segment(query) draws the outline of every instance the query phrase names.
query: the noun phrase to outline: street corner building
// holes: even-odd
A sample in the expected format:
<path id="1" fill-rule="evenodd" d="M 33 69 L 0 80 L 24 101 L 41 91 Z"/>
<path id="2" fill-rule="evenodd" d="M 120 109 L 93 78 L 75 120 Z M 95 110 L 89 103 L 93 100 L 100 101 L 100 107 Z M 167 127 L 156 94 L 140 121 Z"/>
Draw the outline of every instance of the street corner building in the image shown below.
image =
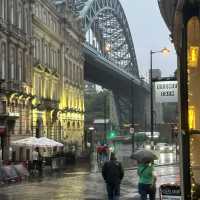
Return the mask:
<path id="1" fill-rule="evenodd" d="M 200 12 L 200 0 L 171 0 L 167 1 L 163 0 L 158 0 L 162 15 L 171 33 L 171 37 L 176 49 L 178 57 L 178 68 L 177 72 L 179 83 L 179 94 L 180 120 L 180 127 L 181 149 L 181 162 L 182 188 L 183 198 L 187 200 L 200 198 L 200 193 L 199 189 L 200 183 L 200 159 L 199 157 L 200 153 L 199 149 L 200 143 L 200 105 L 199 101 L 200 95 L 199 89 L 200 81 L 200 18 L 199 14 Z"/>
<path id="2" fill-rule="evenodd" d="M 58 1 L 54 0 L 0 0 L 0 80 L 0 137 L 3 160 L 10 160 L 9 149 L 12 141 L 32 136 L 40 137 L 44 136 L 63 143 L 66 150 L 74 146 L 79 152 L 82 148 L 82 144 L 84 125 L 84 58 L 81 51 L 84 40 L 84 33 L 82 32 L 80 20 L 75 16 L 69 8 L 66 0 Z M 26 160 L 28 155 L 22 148 L 18 153 L 12 151 L 13 159 L 22 160 Z"/>

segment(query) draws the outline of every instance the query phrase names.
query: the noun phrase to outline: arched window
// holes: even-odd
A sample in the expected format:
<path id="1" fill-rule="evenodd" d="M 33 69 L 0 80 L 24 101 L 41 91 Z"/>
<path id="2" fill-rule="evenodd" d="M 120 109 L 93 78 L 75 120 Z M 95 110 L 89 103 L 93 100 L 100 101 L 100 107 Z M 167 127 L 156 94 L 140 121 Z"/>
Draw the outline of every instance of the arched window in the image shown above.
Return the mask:
<path id="1" fill-rule="evenodd" d="M 76 128 L 75 123 L 74 121 L 72 124 L 73 129 L 75 129 Z"/>
<path id="2" fill-rule="evenodd" d="M 19 29 L 22 29 L 23 27 L 23 6 L 21 2 L 19 2 L 18 5 L 18 12 L 17 13 L 18 17 L 17 15 L 18 19 L 18 25 Z"/>
<path id="3" fill-rule="evenodd" d="M 36 58 L 37 58 L 37 39 L 35 37 L 33 40 L 33 57 Z"/>
<path id="4" fill-rule="evenodd" d="M 10 0 L 10 23 L 13 24 L 14 24 L 14 16 L 15 18 L 14 13 L 14 0 Z"/>
<path id="5" fill-rule="evenodd" d="M 0 10 L 1 16 L 0 17 L 3 19 L 5 19 L 6 15 L 6 0 L 0 0 Z"/>
<path id="6" fill-rule="evenodd" d="M 38 39 L 36 39 L 36 49 L 35 47 L 36 53 L 36 58 L 39 59 L 40 57 L 40 40 Z"/>
<path id="7" fill-rule="evenodd" d="M 69 130 L 70 128 L 70 122 L 68 120 L 67 127 Z"/>
<path id="8" fill-rule="evenodd" d="M 77 127 L 79 130 L 80 128 L 80 122 L 78 122 Z"/>
<path id="9" fill-rule="evenodd" d="M 48 67 L 49 65 L 49 48 L 47 43 L 46 48 L 46 63 Z"/>
<path id="10" fill-rule="evenodd" d="M 24 32 L 27 33 L 28 33 L 28 19 L 29 21 L 28 14 L 28 10 L 26 7 L 24 10 Z"/>
<path id="11" fill-rule="evenodd" d="M 5 79 L 5 75 L 6 63 L 6 45 L 7 44 L 3 43 L 1 45 L 1 62 L 0 73 L 0 77 L 1 79 Z"/>
<path id="12" fill-rule="evenodd" d="M 54 69 L 56 69 L 56 51 L 54 51 Z"/>
<path id="13" fill-rule="evenodd" d="M 53 68 L 54 60 L 54 52 L 52 48 L 50 51 L 50 67 Z"/>
<path id="14" fill-rule="evenodd" d="M 47 62 L 47 46 L 45 42 L 44 45 L 44 51 L 43 49 L 44 55 L 44 63 L 46 66 Z"/>
<path id="15" fill-rule="evenodd" d="M 26 80 L 30 79 L 28 77 L 29 75 L 27 73 L 26 67 L 27 69 L 29 65 L 29 56 L 27 52 L 25 55 L 25 57 L 24 64 L 22 69 L 22 73 L 23 81 L 26 82 Z"/>
<path id="16" fill-rule="evenodd" d="M 18 73 L 17 76 L 17 80 L 21 81 L 22 80 L 22 76 L 23 62 L 23 53 L 20 51 L 18 55 L 18 69 L 15 71 Z"/>
<path id="17" fill-rule="evenodd" d="M 14 80 L 15 78 L 15 73 L 16 59 L 16 52 L 15 47 L 11 47 L 10 50 L 10 62 L 9 75 L 9 79 Z"/>

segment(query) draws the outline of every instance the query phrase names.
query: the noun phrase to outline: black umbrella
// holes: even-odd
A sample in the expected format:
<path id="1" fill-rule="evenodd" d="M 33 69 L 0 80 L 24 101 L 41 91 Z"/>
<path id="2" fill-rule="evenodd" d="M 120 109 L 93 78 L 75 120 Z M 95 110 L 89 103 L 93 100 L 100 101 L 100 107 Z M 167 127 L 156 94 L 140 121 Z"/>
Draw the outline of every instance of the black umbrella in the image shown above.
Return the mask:
<path id="1" fill-rule="evenodd" d="M 155 153 L 149 150 L 143 149 L 141 150 L 140 150 L 136 152 L 131 155 L 131 158 L 136 160 L 140 163 L 145 163 L 154 161 L 155 160 L 159 158 L 154 154 Z"/>

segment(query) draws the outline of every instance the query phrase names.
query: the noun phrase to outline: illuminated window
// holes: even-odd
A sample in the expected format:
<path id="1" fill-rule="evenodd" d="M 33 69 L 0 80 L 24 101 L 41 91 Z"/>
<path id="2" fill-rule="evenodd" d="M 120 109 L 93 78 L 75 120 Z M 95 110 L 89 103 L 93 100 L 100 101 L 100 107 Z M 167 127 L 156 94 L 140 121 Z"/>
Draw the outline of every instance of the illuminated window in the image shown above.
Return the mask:
<path id="1" fill-rule="evenodd" d="M 198 65 L 199 48 L 198 46 L 194 47 L 196 46 L 190 46 L 188 50 L 188 67 L 196 68 Z"/>
<path id="2" fill-rule="evenodd" d="M 189 112 L 188 110 L 189 114 L 188 118 L 189 116 L 189 128 L 191 129 L 195 129 L 195 107 L 193 106 L 189 106 Z"/>
<path id="3" fill-rule="evenodd" d="M 200 43 L 200 23 L 198 18 L 197 17 L 193 17 L 189 20 L 188 24 L 187 29 L 188 38 L 187 49 L 188 56 L 187 54 L 188 64 L 188 107 L 188 124 L 190 129 L 193 129 L 200 130 L 200 105 L 199 101 L 200 97 L 199 87 L 200 83 L 200 75 L 199 77 L 200 71 L 199 53 Z"/>

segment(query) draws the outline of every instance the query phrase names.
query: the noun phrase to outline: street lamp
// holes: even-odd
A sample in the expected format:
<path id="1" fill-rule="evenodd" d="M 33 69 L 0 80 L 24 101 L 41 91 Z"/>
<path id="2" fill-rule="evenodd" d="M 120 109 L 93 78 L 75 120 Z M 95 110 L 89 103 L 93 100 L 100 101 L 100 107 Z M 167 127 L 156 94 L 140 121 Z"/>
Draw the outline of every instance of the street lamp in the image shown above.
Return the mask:
<path id="1" fill-rule="evenodd" d="M 153 114 L 154 116 L 153 105 L 153 87 L 152 72 L 152 58 L 153 54 L 160 53 L 164 54 L 168 54 L 170 52 L 169 49 L 165 48 L 162 49 L 158 51 L 155 51 L 151 50 L 150 53 L 150 105 L 151 121 L 151 149 L 153 149 L 154 145 L 153 135 L 154 129 L 154 118 Z"/>

